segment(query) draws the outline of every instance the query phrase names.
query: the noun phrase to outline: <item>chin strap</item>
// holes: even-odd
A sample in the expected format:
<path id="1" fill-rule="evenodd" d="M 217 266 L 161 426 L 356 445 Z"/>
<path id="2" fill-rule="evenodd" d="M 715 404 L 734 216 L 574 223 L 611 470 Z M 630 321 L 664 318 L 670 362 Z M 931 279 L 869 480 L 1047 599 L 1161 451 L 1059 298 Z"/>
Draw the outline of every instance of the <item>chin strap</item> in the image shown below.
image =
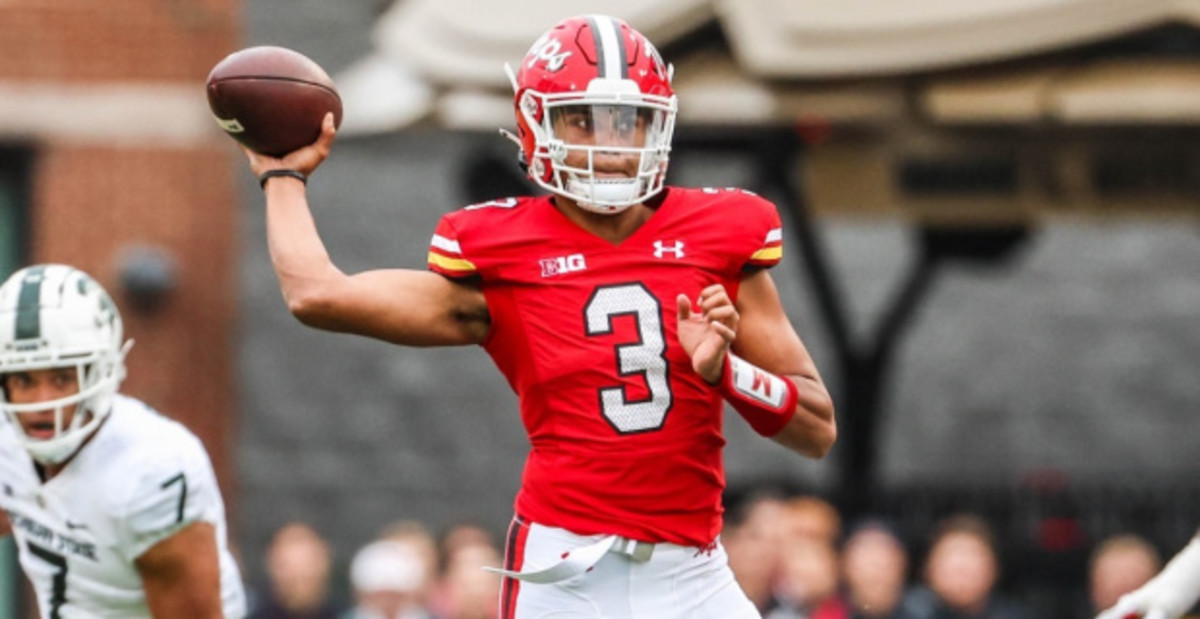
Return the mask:
<path id="1" fill-rule="evenodd" d="M 517 146 L 518 150 L 517 155 L 517 164 L 519 168 L 523 173 L 528 174 L 529 170 L 529 166 L 526 160 L 525 154 L 520 139 L 512 132 L 502 128 L 498 130 L 501 136 L 507 139 Z"/>
<path id="2" fill-rule="evenodd" d="M 519 86 L 516 74 L 510 64 L 506 62 L 504 65 L 504 69 L 507 76 L 513 89 L 514 93 L 518 92 Z"/>
<path id="3" fill-rule="evenodd" d="M 514 144 L 520 149 L 522 148 L 521 140 L 512 132 L 503 128 L 498 129 L 498 131 L 501 136 L 509 140 Z"/>

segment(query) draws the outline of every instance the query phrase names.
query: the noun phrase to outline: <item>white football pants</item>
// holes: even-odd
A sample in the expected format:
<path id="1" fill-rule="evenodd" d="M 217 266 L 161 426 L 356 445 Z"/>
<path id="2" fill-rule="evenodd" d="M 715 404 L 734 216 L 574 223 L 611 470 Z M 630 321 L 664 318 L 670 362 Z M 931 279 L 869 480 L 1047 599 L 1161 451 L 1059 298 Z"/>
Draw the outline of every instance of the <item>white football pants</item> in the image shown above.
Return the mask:
<path id="1" fill-rule="evenodd" d="M 615 536 L 577 535 L 562 529 L 532 523 L 516 518 L 510 527 L 505 553 L 506 570 L 500 603 L 501 619 L 760 619 L 759 613 L 737 584 L 719 540 L 709 547 L 687 547 L 666 543 L 650 545 Z"/>

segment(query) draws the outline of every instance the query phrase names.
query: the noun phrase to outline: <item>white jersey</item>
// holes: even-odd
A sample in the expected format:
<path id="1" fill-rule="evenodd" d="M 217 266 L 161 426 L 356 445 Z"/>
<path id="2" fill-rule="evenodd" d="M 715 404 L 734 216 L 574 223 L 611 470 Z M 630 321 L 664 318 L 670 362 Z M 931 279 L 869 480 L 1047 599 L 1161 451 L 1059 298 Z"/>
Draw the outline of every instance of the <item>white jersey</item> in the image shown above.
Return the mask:
<path id="1" fill-rule="evenodd" d="M 245 616 L 245 602 L 239 570 L 227 548 L 224 507 L 212 466 L 201 442 L 184 426 L 153 411 L 138 400 L 119 395 L 114 397 L 112 414 L 69 464 L 51 480 L 42 484 L 28 453 L 16 439 L 16 429 L 0 420 L 0 507 L 7 513 L 19 551 L 20 565 L 35 587 L 42 618 L 115 617 L 150 617 L 140 576 L 133 562 L 146 550 L 194 522 L 209 522 L 216 528 L 220 564 L 222 601 L 226 618 Z"/>

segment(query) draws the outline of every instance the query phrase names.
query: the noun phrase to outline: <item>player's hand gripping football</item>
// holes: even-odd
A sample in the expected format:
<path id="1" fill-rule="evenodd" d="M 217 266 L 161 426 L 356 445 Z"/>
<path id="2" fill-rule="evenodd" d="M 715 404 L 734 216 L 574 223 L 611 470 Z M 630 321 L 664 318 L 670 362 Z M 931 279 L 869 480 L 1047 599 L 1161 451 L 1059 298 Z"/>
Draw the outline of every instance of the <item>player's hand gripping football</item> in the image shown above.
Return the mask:
<path id="1" fill-rule="evenodd" d="M 253 151 L 243 145 L 238 145 L 246 155 L 253 173 L 256 177 L 260 177 L 264 172 L 275 169 L 292 169 L 308 176 L 328 157 L 336 132 L 334 117 L 333 113 L 327 113 L 323 120 L 321 132 L 317 139 L 311 144 L 300 148 L 281 157 L 274 157 Z"/>
<path id="2" fill-rule="evenodd" d="M 740 315 L 721 284 L 713 284 L 702 290 L 696 302 L 699 311 L 693 311 L 693 303 L 684 293 L 677 296 L 678 318 L 677 327 L 680 343 L 691 358 L 693 369 L 710 384 L 716 384 L 720 381 L 726 355 L 731 344 L 735 338 Z"/>

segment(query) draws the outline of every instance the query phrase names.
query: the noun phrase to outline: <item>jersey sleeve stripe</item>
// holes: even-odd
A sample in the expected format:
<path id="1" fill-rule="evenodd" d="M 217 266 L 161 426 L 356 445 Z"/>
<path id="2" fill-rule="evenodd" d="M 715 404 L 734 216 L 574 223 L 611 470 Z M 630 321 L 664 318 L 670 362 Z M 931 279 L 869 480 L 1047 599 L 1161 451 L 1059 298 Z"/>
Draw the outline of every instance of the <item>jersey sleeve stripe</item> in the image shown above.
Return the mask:
<path id="1" fill-rule="evenodd" d="M 781 245 L 771 247 L 766 247 L 759 250 L 750 256 L 750 261 L 756 263 L 763 263 L 774 264 L 780 261 L 783 253 L 783 249 Z"/>
<path id="2" fill-rule="evenodd" d="M 455 276 L 469 275 L 474 274 L 477 270 L 476 266 L 471 262 L 465 259 L 446 256 L 430 250 L 427 259 L 429 267 L 436 271 Z"/>
<path id="3" fill-rule="evenodd" d="M 434 234 L 431 241 L 431 246 L 440 250 L 446 253 L 462 255 L 461 247 L 457 241 L 437 234 Z"/>
<path id="4" fill-rule="evenodd" d="M 780 261 L 782 257 L 782 227 L 770 228 L 765 236 L 763 247 L 752 254 L 750 258 L 750 263 L 760 266 L 772 266 Z"/>

